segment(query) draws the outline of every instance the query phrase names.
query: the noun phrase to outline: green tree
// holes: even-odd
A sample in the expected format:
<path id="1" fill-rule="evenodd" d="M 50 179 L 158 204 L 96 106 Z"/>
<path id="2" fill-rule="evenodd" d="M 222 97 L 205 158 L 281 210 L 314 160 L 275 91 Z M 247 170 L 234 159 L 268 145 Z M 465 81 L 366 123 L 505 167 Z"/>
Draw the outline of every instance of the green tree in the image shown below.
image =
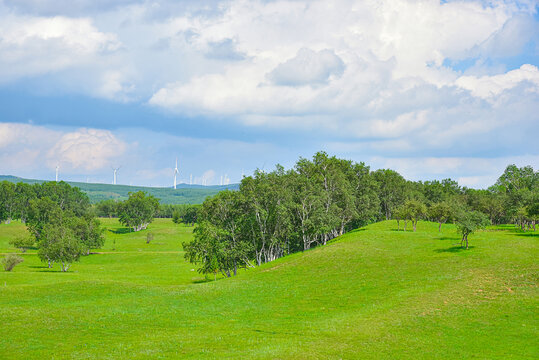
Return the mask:
<path id="1" fill-rule="evenodd" d="M 392 219 L 392 212 L 395 208 L 404 203 L 407 196 L 407 182 L 402 176 L 395 171 L 388 169 L 381 169 L 373 172 L 374 178 L 378 185 L 378 194 L 380 201 L 382 214 L 384 215 L 386 220 Z"/>
<path id="2" fill-rule="evenodd" d="M 107 217 L 111 218 L 119 216 L 118 215 L 118 211 L 119 203 L 116 201 L 112 199 L 107 199 L 109 200 L 105 200 L 101 201 L 95 205 L 96 210 L 99 217 Z"/>
<path id="3" fill-rule="evenodd" d="M 26 225 L 31 234 L 33 235 L 38 243 L 42 236 L 43 229 L 47 224 L 61 221 L 63 214 L 61 207 L 57 203 L 46 196 L 47 197 L 34 199 L 29 201 L 28 217 Z"/>
<path id="4" fill-rule="evenodd" d="M 185 253 L 185 259 L 192 263 L 199 265 L 198 272 L 204 274 L 214 274 L 214 280 L 216 278 L 217 273 L 222 271 L 224 274 L 224 268 L 225 262 L 222 261 L 223 252 L 222 250 L 223 244 L 221 240 L 224 235 L 222 230 L 205 221 L 198 224 L 194 231 L 194 240 L 188 243 L 184 243 L 183 246 Z"/>
<path id="5" fill-rule="evenodd" d="M 71 228 L 62 223 L 52 223 L 44 226 L 39 246 L 38 255 L 41 260 L 48 263 L 49 269 L 56 262 L 60 263 L 62 272 L 66 272 L 69 268 L 72 262 L 78 261 L 84 250 L 84 246 L 79 240 Z"/>
<path id="6" fill-rule="evenodd" d="M 34 245 L 35 241 L 34 237 L 27 233 L 24 235 L 18 236 L 9 241 L 9 244 L 21 250 L 22 253 L 26 252 L 28 248 L 30 248 Z"/>
<path id="7" fill-rule="evenodd" d="M 135 231 L 139 231 L 146 228 L 153 220 L 159 209 L 159 203 L 157 199 L 151 195 L 148 195 L 141 191 L 133 193 L 129 193 L 129 198 L 121 203 L 119 206 L 119 219 L 122 224 L 133 229 Z"/>
<path id="8" fill-rule="evenodd" d="M 84 249 L 84 253 L 88 255 L 91 249 L 95 249 L 100 248 L 104 245 L 105 239 L 103 234 L 104 230 L 100 225 L 100 221 L 90 215 L 79 217 L 70 217 L 66 219 L 66 224 L 70 227 L 74 234 L 81 244 Z"/>
<path id="9" fill-rule="evenodd" d="M 193 226 L 197 222 L 198 216 L 200 209 L 200 205 L 187 205 L 185 208 L 184 212 L 182 215 L 182 220 L 185 224 Z"/>
<path id="10" fill-rule="evenodd" d="M 488 218 L 484 213 L 477 211 L 466 211 L 458 215 L 457 221 L 457 230 L 462 236 L 461 242 L 461 246 L 465 243 L 465 248 L 468 249 L 468 236 L 477 230 L 482 229 L 491 224 Z"/>
<path id="11" fill-rule="evenodd" d="M 418 200 L 407 200 L 403 206 L 403 210 L 405 219 L 408 219 L 412 221 L 413 229 L 414 233 L 416 230 L 418 220 L 422 219 L 426 213 L 426 206 Z"/>
<path id="12" fill-rule="evenodd" d="M 179 210 L 174 210 L 172 217 L 172 219 L 173 223 L 178 224 L 182 222 L 181 215 Z"/>
<path id="13" fill-rule="evenodd" d="M 443 223 L 447 222 L 453 215 L 453 208 L 450 203 L 446 202 L 441 202 L 432 204 L 428 211 L 428 216 L 432 219 L 436 220 L 439 224 L 439 232 L 441 232 L 441 228 Z"/>
<path id="14" fill-rule="evenodd" d="M 36 196 L 34 189 L 31 185 L 21 182 L 16 184 L 15 189 L 15 197 L 16 209 L 17 217 L 22 221 L 20 222 L 25 223 L 28 217 L 28 213 L 30 206 L 30 200 L 34 199 Z"/>
<path id="15" fill-rule="evenodd" d="M 6 181 L 2 181 L 0 184 L 0 222 L 4 221 L 9 224 L 14 217 L 16 209 L 16 199 L 15 186 L 13 183 Z"/>

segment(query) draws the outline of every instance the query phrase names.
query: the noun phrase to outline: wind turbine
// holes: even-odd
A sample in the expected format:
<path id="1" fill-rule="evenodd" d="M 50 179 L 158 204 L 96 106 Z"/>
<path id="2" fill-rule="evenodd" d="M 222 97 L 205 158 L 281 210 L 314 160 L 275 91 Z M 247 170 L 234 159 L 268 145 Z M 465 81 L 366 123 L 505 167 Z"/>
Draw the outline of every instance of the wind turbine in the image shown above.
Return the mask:
<path id="1" fill-rule="evenodd" d="M 119 170 L 121 167 L 121 166 L 117 168 L 113 168 L 113 185 L 116 185 L 117 181 L 117 174 Z"/>
<path id="2" fill-rule="evenodd" d="M 176 189 L 177 179 L 177 175 L 179 174 L 178 165 L 178 158 L 176 158 L 176 165 L 174 171 L 174 189 Z"/>
<path id="3" fill-rule="evenodd" d="M 192 174 L 190 174 L 190 183 L 188 184 L 192 185 Z"/>
<path id="4" fill-rule="evenodd" d="M 56 168 L 56 175 L 55 179 L 57 183 L 58 182 L 59 176 L 59 165 L 57 165 Z"/>

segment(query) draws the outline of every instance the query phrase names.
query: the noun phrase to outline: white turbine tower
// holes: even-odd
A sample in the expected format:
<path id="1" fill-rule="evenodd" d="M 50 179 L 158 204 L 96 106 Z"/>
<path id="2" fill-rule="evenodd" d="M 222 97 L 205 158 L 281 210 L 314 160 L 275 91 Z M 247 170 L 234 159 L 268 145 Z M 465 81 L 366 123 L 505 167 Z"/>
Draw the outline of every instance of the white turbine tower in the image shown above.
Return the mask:
<path id="1" fill-rule="evenodd" d="M 190 174 L 190 183 L 188 184 L 192 185 L 192 174 Z"/>
<path id="2" fill-rule="evenodd" d="M 57 165 L 56 168 L 56 174 L 55 179 L 57 183 L 59 179 L 59 165 Z"/>
<path id="3" fill-rule="evenodd" d="M 176 165 L 174 171 L 174 189 L 176 189 L 177 181 L 177 175 L 179 174 L 178 165 L 178 160 L 176 157 Z"/>
<path id="4" fill-rule="evenodd" d="M 113 185 L 116 185 L 117 183 L 117 174 L 119 170 L 122 167 L 117 167 L 119 168 L 113 168 Z"/>

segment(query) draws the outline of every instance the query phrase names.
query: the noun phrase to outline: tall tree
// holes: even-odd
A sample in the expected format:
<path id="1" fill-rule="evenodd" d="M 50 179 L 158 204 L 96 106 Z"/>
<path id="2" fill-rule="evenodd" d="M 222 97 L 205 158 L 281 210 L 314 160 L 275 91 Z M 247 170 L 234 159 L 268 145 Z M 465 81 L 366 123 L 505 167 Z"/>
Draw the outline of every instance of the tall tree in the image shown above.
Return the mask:
<path id="1" fill-rule="evenodd" d="M 375 179 L 378 185 L 378 195 L 380 200 L 382 213 L 385 217 L 386 220 L 391 219 L 393 210 L 400 205 L 406 200 L 407 194 L 406 180 L 399 174 L 395 171 L 388 169 L 380 169 L 373 173 Z"/>
<path id="2" fill-rule="evenodd" d="M 119 219 L 122 224 L 133 229 L 135 231 L 139 231 L 146 228 L 153 220 L 159 209 L 159 201 L 151 195 L 148 195 L 141 191 L 133 193 L 129 193 L 129 198 L 121 203 L 119 206 Z"/>
<path id="3" fill-rule="evenodd" d="M 72 229 L 63 222 L 46 224 L 42 231 L 42 235 L 39 244 L 38 256 L 42 261 L 46 261 L 50 268 L 53 263 L 57 262 L 61 264 L 61 269 L 64 273 L 68 270 L 72 262 L 78 261 L 83 252 L 84 249 L 81 242 L 77 238 Z"/>
<path id="4" fill-rule="evenodd" d="M 4 221 L 9 224 L 14 217 L 16 209 L 16 199 L 15 186 L 13 183 L 6 181 L 2 181 L 0 184 L 0 222 Z"/>

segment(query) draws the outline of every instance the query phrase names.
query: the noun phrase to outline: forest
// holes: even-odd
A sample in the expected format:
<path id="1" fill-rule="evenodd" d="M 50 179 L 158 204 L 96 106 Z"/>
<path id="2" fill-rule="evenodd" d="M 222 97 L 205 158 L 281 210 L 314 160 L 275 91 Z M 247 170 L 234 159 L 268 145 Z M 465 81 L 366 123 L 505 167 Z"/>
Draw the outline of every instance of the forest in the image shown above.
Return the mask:
<path id="1" fill-rule="evenodd" d="M 364 164 L 329 156 L 323 152 L 318 152 L 311 160 L 300 158 L 293 169 L 285 170 L 281 165 L 271 172 L 258 171 L 252 176 L 243 178 L 239 191 L 224 191 L 206 200 L 199 211 L 197 226 L 194 231 L 194 241 L 183 244 L 186 260 L 200 264 L 199 271 L 205 273 L 221 273 L 226 276 L 236 275 L 238 269 L 263 264 L 292 253 L 322 245 L 348 231 L 377 221 L 393 219 L 403 222 L 403 231 L 410 221 L 415 232 L 417 221 L 424 219 L 438 222 L 440 231 L 443 223 L 450 222 L 456 223 L 462 238 L 461 244 L 468 248 L 468 235 L 490 224 L 513 223 L 523 229 L 534 230 L 539 214 L 539 174 L 529 166 L 520 168 L 510 164 L 495 184 L 485 190 L 477 190 L 459 186 L 457 182 L 450 179 L 414 182 L 405 179 L 395 171 L 387 169 L 372 171 Z"/>

